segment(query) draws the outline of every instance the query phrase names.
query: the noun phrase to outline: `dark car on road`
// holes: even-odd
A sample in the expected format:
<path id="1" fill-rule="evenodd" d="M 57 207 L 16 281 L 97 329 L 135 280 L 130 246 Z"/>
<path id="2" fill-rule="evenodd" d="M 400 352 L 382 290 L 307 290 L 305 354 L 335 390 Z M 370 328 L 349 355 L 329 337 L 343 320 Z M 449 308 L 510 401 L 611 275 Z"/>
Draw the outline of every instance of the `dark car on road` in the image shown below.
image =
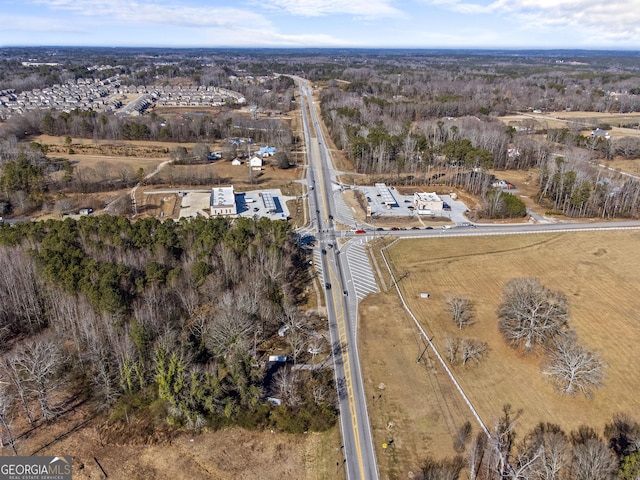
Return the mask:
<path id="1" fill-rule="evenodd" d="M 325 283 L 325 288 L 327 289 L 331 289 L 331 284 L 329 283 Z"/>

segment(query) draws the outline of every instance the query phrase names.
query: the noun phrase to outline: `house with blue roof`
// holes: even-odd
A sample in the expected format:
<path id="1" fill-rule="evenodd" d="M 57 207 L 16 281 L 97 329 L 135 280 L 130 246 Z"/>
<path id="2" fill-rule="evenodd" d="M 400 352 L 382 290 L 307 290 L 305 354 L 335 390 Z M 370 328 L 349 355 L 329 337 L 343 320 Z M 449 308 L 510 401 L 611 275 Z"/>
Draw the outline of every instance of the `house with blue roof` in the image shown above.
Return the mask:
<path id="1" fill-rule="evenodd" d="M 265 147 L 260 147 L 258 154 L 264 157 L 266 157 L 273 156 L 276 152 L 276 148 L 271 146 L 263 146 Z"/>

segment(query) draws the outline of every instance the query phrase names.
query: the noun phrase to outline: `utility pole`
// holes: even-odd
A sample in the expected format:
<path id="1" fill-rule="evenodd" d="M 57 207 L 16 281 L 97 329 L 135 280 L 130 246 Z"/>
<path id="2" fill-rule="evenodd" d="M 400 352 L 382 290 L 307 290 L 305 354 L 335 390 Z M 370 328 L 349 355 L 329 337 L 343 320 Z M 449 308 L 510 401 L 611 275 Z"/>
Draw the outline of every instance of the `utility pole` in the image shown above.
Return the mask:
<path id="1" fill-rule="evenodd" d="M 391 288 L 395 286 L 403 279 L 409 276 L 409 272 L 406 272 L 400 276 L 389 288 Z"/>
<path id="2" fill-rule="evenodd" d="M 431 341 L 432 341 L 434 337 L 430 338 L 432 339 L 428 339 L 428 341 L 425 346 L 425 347 L 422 352 L 418 357 L 417 359 L 417 363 L 419 363 L 424 355 L 428 349 Z"/>

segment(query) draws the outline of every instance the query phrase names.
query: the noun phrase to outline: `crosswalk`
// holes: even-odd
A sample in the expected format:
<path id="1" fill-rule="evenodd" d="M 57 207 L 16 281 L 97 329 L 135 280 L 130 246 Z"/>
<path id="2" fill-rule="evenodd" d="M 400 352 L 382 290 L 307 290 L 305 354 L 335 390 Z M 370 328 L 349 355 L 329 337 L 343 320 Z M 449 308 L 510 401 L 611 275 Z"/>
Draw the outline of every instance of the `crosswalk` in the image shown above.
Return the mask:
<path id="1" fill-rule="evenodd" d="M 353 282 L 353 286 L 358 300 L 362 300 L 366 296 L 371 293 L 377 293 L 380 291 L 376 282 L 366 249 L 366 245 L 367 237 L 351 240 L 348 245 L 342 247 L 342 252 L 347 258 L 347 263 L 349 271 L 349 282 Z M 318 277 L 323 279 L 322 258 L 321 248 L 316 248 L 313 252 L 313 261 Z"/>
<path id="2" fill-rule="evenodd" d="M 379 289 L 374 276 L 366 249 L 366 244 L 365 239 L 359 239 L 356 241 L 352 241 L 350 246 L 347 251 L 348 265 L 350 272 L 350 278 L 352 279 L 357 298 L 361 300 L 371 293 L 378 293 Z"/>

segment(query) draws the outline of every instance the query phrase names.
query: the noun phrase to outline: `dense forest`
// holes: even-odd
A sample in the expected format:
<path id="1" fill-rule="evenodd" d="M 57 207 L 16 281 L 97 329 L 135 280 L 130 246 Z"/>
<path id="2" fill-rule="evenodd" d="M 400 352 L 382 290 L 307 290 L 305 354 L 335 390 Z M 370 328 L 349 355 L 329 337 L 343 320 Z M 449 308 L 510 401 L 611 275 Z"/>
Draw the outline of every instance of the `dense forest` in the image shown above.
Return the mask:
<path id="1" fill-rule="evenodd" d="M 122 217 L 104 215 L 34 223 L 0 224 L 0 266 L 4 273 L 0 281 L 0 359 L 1 415 L 4 423 L 3 440 L 17 437 L 10 424 L 19 415 L 35 426 L 63 412 L 69 398 L 78 395 L 93 399 L 116 419 L 126 411 L 130 415 L 138 413 L 185 428 L 219 427 L 233 425 L 255 428 L 269 427 L 294 432 L 325 429 L 333 425 L 337 414 L 332 372 L 326 369 L 298 369 L 296 365 L 309 359 L 310 344 L 315 355 L 329 352 L 325 323 L 314 314 L 302 314 L 297 305 L 308 279 L 307 263 L 287 222 L 239 218 L 233 221 L 221 218 L 177 222 L 146 219 L 131 222 Z M 265 361 L 274 352 L 291 358 L 287 365 Z M 282 405 L 272 406 L 266 397 L 277 397 Z M 287 335 L 280 337 L 277 331 L 287 325 Z"/>

